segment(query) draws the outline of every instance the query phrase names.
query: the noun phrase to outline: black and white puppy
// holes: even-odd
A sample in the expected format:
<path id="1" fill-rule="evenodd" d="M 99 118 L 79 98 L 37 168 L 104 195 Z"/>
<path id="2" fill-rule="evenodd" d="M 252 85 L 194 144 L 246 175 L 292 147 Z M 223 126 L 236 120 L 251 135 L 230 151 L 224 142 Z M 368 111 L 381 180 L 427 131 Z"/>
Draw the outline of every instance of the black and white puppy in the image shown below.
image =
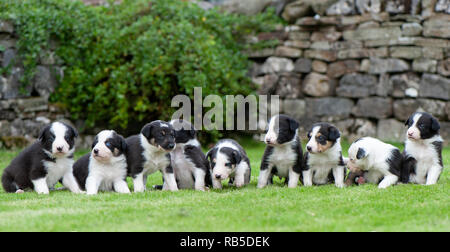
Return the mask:
<path id="1" fill-rule="evenodd" d="M 263 155 L 260 170 L 257 188 L 264 188 L 268 183 L 272 183 L 273 174 L 281 178 L 286 178 L 286 182 L 288 183 L 288 187 L 293 188 L 297 187 L 302 171 L 303 153 L 300 139 L 297 132 L 299 125 L 297 121 L 286 115 L 274 115 L 269 121 L 268 130 L 265 137 L 265 142 L 267 146 Z"/>
<path id="2" fill-rule="evenodd" d="M 201 146 L 196 137 L 197 136 L 197 132 L 191 123 L 180 119 L 181 120 L 172 120 L 170 123 L 175 130 L 175 136 L 176 146 L 175 150 L 171 152 L 171 161 L 177 183 L 179 189 L 188 189 L 205 190 L 205 186 L 209 186 L 212 184 L 210 171 L 209 168 L 209 163 L 205 155 L 202 151 Z"/>
<path id="3" fill-rule="evenodd" d="M 405 160 L 402 172 L 402 182 L 406 183 L 409 182 L 429 185 L 436 184 L 443 169 L 442 150 L 443 140 L 439 134 L 440 125 L 437 119 L 432 116 L 430 113 L 418 112 L 411 115 L 405 124 L 408 128 L 406 136 L 404 155 Z"/>
<path id="4" fill-rule="evenodd" d="M 74 164 L 73 171 L 75 177 L 80 187 L 87 192 L 88 195 L 97 194 L 99 190 L 102 191 L 115 191 L 121 193 L 130 193 L 126 180 L 127 174 L 127 167 L 126 156 L 127 146 L 124 138 L 112 130 L 103 130 L 96 136 L 92 145 L 92 151 L 82 157 Z"/>
<path id="5" fill-rule="evenodd" d="M 303 183 L 305 186 L 320 185 L 334 182 L 336 186 L 342 188 L 344 185 L 345 171 L 346 173 L 345 164 L 342 155 L 342 150 L 340 142 L 340 132 L 335 126 L 328 123 L 315 123 L 307 135 L 309 140 L 306 146 L 306 151 L 304 159 L 304 167 L 302 172 L 303 178 Z"/>
<path id="6" fill-rule="evenodd" d="M 54 122 L 41 130 L 38 140 L 33 144 L 22 151 L 11 163 L 4 171 L 2 178 L 2 183 L 3 187 L 6 192 L 15 192 L 20 193 L 29 188 L 33 189 L 40 194 L 49 194 L 49 188 L 52 188 L 56 183 L 62 179 L 62 184 L 71 191 L 75 193 L 82 193 L 72 173 L 73 159 L 75 140 L 78 135 L 77 131 L 73 127 L 61 122 Z"/>
<path id="7" fill-rule="evenodd" d="M 126 141 L 128 149 L 127 154 L 128 173 L 133 178 L 134 190 L 136 192 L 145 192 L 146 186 L 147 176 L 159 170 L 162 173 L 164 182 L 163 190 L 177 191 L 178 189 L 175 177 L 171 163 L 171 159 L 170 152 L 174 150 L 176 146 L 175 137 L 175 131 L 170 123 L 158 120 L 147 124 L 143 127 L 140 134 L 128 137 Z"/>
<path id="8" fill-rule="evenodd" d="M 370 183 L 378 184 L 378 188 L 386 188 L 397 183 L 401 173 L 403 157 L 398 148 L 392 145 L 383 142 L 377 139 L 370 137 L 364 137 L 353 142 L 348 151 L 349 157 L 348 166 L 351 171 L 363 171 L 364 180 Z"/>
<path id="9" fill-rule="evenodd" d="M 222 185 L 221 181 L 229 178 L 229 184 L 237 187 L 241 187 L 250 183 L 251 173 L 250 161 L 245 151 L 241 145 L 232 139 L 222 139 L 211 149 L 207 152 L 206 156 L 210 163 L 210 165 L 213 188 L 217 189 L 221 189 Z"/>

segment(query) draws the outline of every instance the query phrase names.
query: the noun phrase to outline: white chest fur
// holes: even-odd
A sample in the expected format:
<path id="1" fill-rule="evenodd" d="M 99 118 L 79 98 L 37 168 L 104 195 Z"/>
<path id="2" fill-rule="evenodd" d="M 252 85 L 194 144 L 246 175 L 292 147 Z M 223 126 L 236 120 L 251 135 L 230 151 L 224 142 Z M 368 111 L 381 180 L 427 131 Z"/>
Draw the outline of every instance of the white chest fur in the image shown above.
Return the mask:
<path id="1" fill-rule="evenodd" d="M 119 158 L 115 158 L 114 163 L 102 163 L 98 161 L 91 157 L 89 167 L 89 175 L 98 178 L 101 182 L 99 186 L 99 190 L 106 191 L 113 190 L 113 185 L 115 181 L 125 179 L 127 174 L 127 166 L 126 159 L 123 157 Z"/>
<path id="2" fill-rule="evenodd" d="M 73 159 L 69 158 L 57 158 L 54 162 L 48 161 L 44 161 L 44 166 L 46 169 L 47 173 L 46 180 L 48 187 L 52 187 L 67 173 L 71 172 L 74 161 Z"/>
<path id="3" fill-rule="evenodd" d="M 441 137 L 437 137 L 430 139 L 426 140 L 412 141 L 407 138 L 405 145 L 405 150 L 408 155 L 413 157 L 417 160 L 415 174 L 410 178 L 412 182 L 423 184 L 426 182 L 426 179 L 429 169 L 434 166 L 440 166 L 439 161 L 438 154 L 436 150 L 432 144 L 432 142 L 437 141 L 442 141 Z"/>
<path id="4" fill-rule="evenodd" d="M 309 168 L 312 172 L 314 174 L 313 179 L 314 184 L 323 184 L 327 182 L 329 174 L 333 168 L 337 167 L 340 160 L 340 154 L 339 150 L 329 149 L 327 152 L 315 154 L 309 154 L 308 161 Z"/>
<path id="5" fill-rule="evenodd" d="M 294 151 L 292 147 L 291 143 L 290 143 L 283 145 L 274 147 L 272 155 L 270 157 L 269 162 L 271 166 L 275 166 L 277 169 L 278 174 L 276 174 L 280 177 L 288 177 L 289 173 L 289 171 L 293 166 L 295 163 L 297 159 L 297 155 Z"/>
<path id="6" fill-rule="evenodd" d="M 186 159 L 186 157 L 184 153 L 184 148 L 181 144 L 177 145 L 177 146 L 175 150 L 171 153 L 171 158 L 172 164 L 174 171 L 179 187 L 180 188 L 193 188 L 195 182 L 193 176 L 195 167 L 194 166 L 190 161 Z"/>
<path id="7" fill-rule="evenodd" d="M 144 160 L 143 171 L 144 175 L 150 174 L 156 172 L 157 170 L 161 170 L 165 168 L 170 164 L 170 160 L 167 157 L 167 152 L 164 151 L 148 143 L 148 142 L 142 134 L 141 135 L 141 145 L 144 149 L 143 155 L 145 162 Z"/>

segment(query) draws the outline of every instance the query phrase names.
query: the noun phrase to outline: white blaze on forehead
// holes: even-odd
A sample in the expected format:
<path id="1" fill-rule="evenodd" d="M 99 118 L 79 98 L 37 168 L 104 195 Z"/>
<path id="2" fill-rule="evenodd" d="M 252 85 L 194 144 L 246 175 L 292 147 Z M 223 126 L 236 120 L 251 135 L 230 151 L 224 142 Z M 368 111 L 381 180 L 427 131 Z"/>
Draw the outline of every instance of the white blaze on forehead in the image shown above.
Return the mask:
<path id="1" fill-rule="evenodd" d="M 318 144 L 315 138 L 315 137 L 320 129 L 322 127 L 318 126 L 315 126 L 312 130 L 310 134 L 311 137 L 306 146 L 309 147 L 311 147 L 313 152 L 317 152 L 318 150 Z"/>
<path id="2" fill-rule="evenodd" d="M 239 149 L 232 143 L 227 141 L 220 144 L 219 144 L 217 152 L 215 159 L 215 166 L 213 170 L 213 176 L 217 175 L 221 175 L 222 179 L 227 179 L 230 174 L 232 170 L 225 166 L 225 164 L 230 162 L 230 157 L 229 157 L 220 151 L 222 148 L 226 147 L 231 148 L 237 151 L 239 151 Z"/>
<path id="3" fill-rule="evenodd" d="M 112 137 L 114 132 L 113 130 L 104 130 L 100 132 L 97 136 L 98 142 L 105 142 L 107 139 Z"/>
<path id="4" fill-rule="evenodd" d="M 411 126 L 412 127 L 409 127 L 406 134 L 408 135 L 412 134 L 411 137 L 415 139 L 420 139 L 420 131 L 417 127 L 417 124 L 419 120 L 422 115 L 423 114 L 417 114 L 412 118 L 413 122 Z"/>
<path id="5" fill-rule="evenodd" d="M 62 148 L 62 153 L 66 153 L 68 152 L 70 147 L 66 140 L 65 141 L 65 136 L 68 129 L 65 125 L 59 122 L 56 122 L 52 124 L 50 128 L 50 132 L 54 133 L 55 138 L 52 144 L 52 153 L 59 153 L 58 148 Z"/>
<path id="6" fill-rule="evenodd" d="M 278 137 L 279 125 L 279 117 L 278 115 L 274 115 L 270 120 L 268 128 L 268 131 L 265 137 L 265 141 L 268 142 L 274 142 L 276 141 Z"/>
<path id="7" fill-rule="evenodd" d="M 97 142 L 95 146 L 93 148 L 92 152 L 93 154 L 95 149 L 96 150 L 98 151 L 98 156 L 103 159 L 107 160 L 108 159 L 112 156 L 112 152 L 111 151 L 105 144 L 106 141 L 113 136 L 114 132 L 113 130 L 104 130 L 97 134 Z"/>

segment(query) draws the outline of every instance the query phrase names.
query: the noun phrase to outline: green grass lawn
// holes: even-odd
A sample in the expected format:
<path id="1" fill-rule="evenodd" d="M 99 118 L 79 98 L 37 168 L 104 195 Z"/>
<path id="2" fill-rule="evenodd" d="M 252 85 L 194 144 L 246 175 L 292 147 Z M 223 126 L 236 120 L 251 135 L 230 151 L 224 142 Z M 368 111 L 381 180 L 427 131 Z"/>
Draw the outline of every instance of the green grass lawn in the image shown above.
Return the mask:
<path id="1" fill-rule="evenodd" d="M 449 190 L 450 147 L 445 148 L 443 153 L 445 168 L 438 184 L 432 186 L 410 185 L 398 185 L 382 190 L 373 185 L 366 185 L 340 189 L 330 185 L 317 187 L 289 189 L 280 182 L 276 180 L 274 185 L 261 190 L 256 188 L 260 161 L 265 145 L 251 141 L 245 141 L 245 147 L 251 160 L 252 170 L 251 185 L 241 189 L 227 188 L 221 191 L 214 190 L 203 192 L 188 190 L 176 192 L 148 191 L 144 193 L 121 195 L 114 193 L 101 193 L 95 196 L 76 195 L 66 191 L 56 191 L 46 195 L 38 195 L 33 192 L 21 194 L 7 194 L 0 191 L 0 231 L 446 231 L 450 231 L 449 215 L 450 211 Z M 14 151 L 0 151 L 0 172 L 4 169 L 18 152 Z M 161 183 L 161 174 L 155 173 L 149 177 L 147 187 Z M 344 153 L 347 149 L 349 144 L 344 144 Z M 86 152 L 79 151 L 77 157 Z M 130 189 L 132 184 L 129 179 Z"/>

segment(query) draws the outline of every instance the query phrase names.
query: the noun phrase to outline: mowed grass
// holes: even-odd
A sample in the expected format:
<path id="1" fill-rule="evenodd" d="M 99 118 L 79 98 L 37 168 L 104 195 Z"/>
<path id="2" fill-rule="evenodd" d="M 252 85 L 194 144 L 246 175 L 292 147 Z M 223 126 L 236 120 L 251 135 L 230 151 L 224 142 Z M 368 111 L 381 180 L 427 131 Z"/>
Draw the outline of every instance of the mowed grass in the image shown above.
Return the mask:
<path id="1" fill-rule="evenodd" d="M 301 186 L 295 189 L 289 189 L 280 180 L 275 180 L 275 184 L 264 189 L 256 189 L 259 167 L 264 148 L 264 144 L 248 140 L 243 142 L 250 158 L 252 167 L 252 178 L 250 186 L 240 189 L 226 187 L 222 190 L 211 190 L 207 192 L 188 190 L 176 192 L 148 191 L 144 193 L 133 193 L 129 195 L 122 195 L 115 193 L 101 193 L 95 196 L 78 195 L 65 191 L 55 191 L 47 195 L 38 195 L 32 191 L 22 194 L 7 194 L 0 191 L 0 231 L 440 231 L 450 231 L 449 215 L 450 211 L 449 189 L 450 147 L 445 148 L 443 154 L 445 167 L 438 184 L 433 186 L 411 185 L 398 185 L 382 190 L 373 185 L 356 186 L 340 189 L 330 185 L 306 188 Z M 0 151 L 0 173 L 19 152 L 17 151 Z M 149 176 L 147 188 L 162 181 L 160 172 Z M 349 144 L 343 144 L 345 155 Z M 87 151 L 79 151 L 78 157 Z M 133 184 L 129 181 L 130 189 Z"/>

